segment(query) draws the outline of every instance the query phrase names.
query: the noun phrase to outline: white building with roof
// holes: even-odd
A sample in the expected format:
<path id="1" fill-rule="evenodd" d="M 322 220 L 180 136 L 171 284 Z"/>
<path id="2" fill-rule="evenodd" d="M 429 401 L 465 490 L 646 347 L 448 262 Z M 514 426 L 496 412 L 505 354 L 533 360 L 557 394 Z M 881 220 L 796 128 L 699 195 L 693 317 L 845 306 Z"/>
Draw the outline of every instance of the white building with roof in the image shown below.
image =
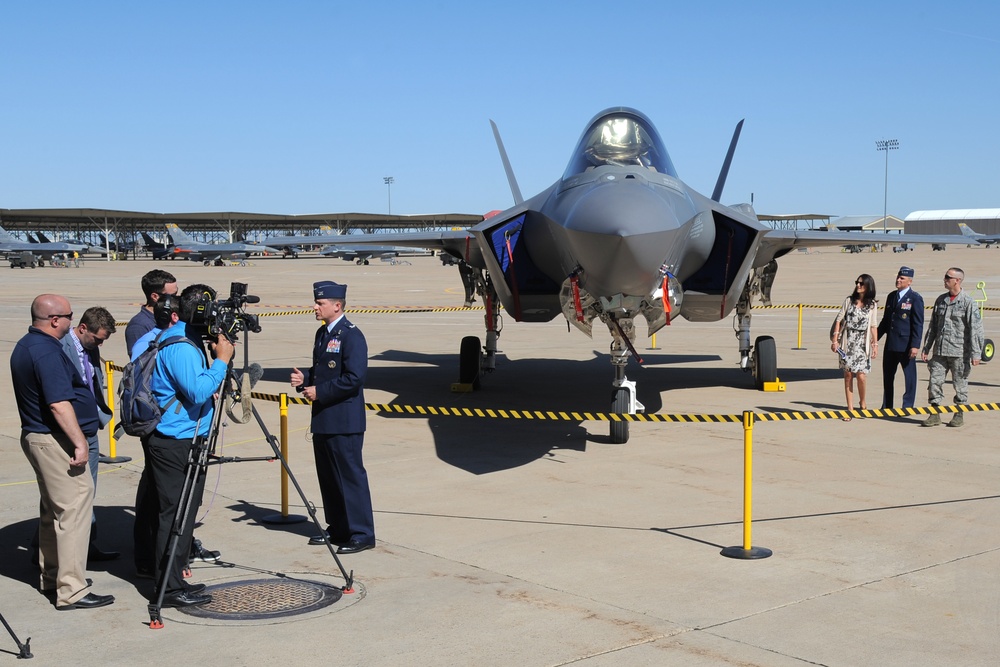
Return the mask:
<path id="1" fill-rule="evenodd" d="M 905 217 L 904 224 L 906 233 L 923 234 L 960 234 L 958 223 L 965 223 L 971 229 L 978 233 L 985 234 L 1000 234 L 1000 208 L 981 208 L 979 209 L 959 209 L 914 211 Z"/>

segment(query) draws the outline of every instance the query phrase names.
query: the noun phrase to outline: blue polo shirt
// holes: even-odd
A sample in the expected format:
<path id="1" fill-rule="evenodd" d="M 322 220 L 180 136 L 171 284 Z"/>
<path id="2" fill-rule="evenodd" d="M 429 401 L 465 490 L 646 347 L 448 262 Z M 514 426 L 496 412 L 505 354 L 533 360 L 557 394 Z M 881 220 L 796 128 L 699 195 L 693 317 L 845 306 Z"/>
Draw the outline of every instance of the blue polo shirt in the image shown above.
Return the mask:
<path id="1" fill-rule="evenodd" d="M 200 346 L 178 343 L 161 350 L 158 354 L 152 380 L 151 387 L 159 405 L 164 406 L 175 396 L 179 399 L 165 410 L 156 430 L 162 435 L 179 439 L 191 439 L 197 434 L 206 436 L 210 430 L 214 408 L 213 397 L 226 376 L 228 365 L 219 359 L 214 360 L 210 367 L 206 367 L 206 357 Z M 179 322 L 164 332 L 160 340 L 161 344 L 170 338 L 187 335 L 185 322 Z"/>
<path id="2" fill-rule="evenodd" d="M 100 427 L 97 404 L 93 392 L 77 370 L 72 361 L 64 354 L 61 341 L 31 326 L 27 334 L 17 342 L 10 359 L 12 381 L 23 431 L 34 433 L 55 433 L 62 432 L 50 408 L 50 404 L 67 401 L 72 404 L 81 429 L 86 436 L 94 436 Z"/>

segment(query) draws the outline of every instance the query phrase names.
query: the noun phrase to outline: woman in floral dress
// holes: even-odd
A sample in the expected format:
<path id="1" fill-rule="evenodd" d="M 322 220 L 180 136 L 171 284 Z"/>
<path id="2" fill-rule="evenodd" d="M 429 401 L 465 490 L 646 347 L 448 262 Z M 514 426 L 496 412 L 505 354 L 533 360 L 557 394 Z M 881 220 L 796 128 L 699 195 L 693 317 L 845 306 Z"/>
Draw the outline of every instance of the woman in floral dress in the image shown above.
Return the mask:
<path id="1" fill-rule="evenodd" d="M 854 409 L 854 380 L 857 379 L 859 409 L 867 409 L 866 400 L 867 376 L 871 369 L 871 360 L 877 358 L 878 344 L 877 326 L 878 322 L 877 311 L 876 290 L 873 278 L 867 274 L 863 274 L 856 280 L 854 292 L 844 302 L 834 324 L 831 348 L 841 356 L 840 367 L 844 372 L 845 392 L 848 411 Z M 850 421 L 852 417 L 846 416 L 843 421 Z"/>

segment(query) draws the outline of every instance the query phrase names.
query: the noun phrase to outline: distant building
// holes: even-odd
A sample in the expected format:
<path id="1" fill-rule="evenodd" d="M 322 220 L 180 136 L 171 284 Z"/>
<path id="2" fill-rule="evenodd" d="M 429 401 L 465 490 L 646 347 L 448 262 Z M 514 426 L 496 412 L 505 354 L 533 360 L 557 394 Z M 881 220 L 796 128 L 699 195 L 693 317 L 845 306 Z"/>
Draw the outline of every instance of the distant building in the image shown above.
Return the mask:
<path id="1" fill-rule="evenodd" d="M 990 208 L 988 209 L 967 209 L 933 210 L 916 211 L 906 216 L 905 221 L 905 233 L 920 234 L 960 234 L 958 223 L 965 223 L 974 231 L 981 234 L 1000 234 L 1000 208 Z"/>
<path id="2" fill-rule="evenodd" d="M 837 218 L 830 223 L 831 228 L 841 231 L 863 231 L 875 233 L 901 233 L 904 229 L 904 221 L 892 215 L 886 216 L 854 215 Z M 883 219 L 885 223 L 883 228 Z"/>

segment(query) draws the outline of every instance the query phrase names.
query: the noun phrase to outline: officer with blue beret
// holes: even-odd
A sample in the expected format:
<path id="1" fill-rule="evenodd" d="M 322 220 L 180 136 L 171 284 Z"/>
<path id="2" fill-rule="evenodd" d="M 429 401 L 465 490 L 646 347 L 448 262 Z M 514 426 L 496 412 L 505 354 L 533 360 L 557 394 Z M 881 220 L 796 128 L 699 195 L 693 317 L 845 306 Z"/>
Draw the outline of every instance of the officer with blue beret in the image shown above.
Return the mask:
<path id="1" fill-rule="evenodd" d="M 311 368 L 305 373 L 295 367 L 291 374 L 291 385 L 312 403 L 311 427 L 317 473 L 328 526 L 326 533 L 312 537 L 308 544 L 323 545 L 327 540 L 338 546 L 337 554 L 355 553 L 375 547 L 373 511 L 367 474 L 363 464 L 362 451 L 366 421 L 363 388 L 367 373 L 367 343 L 362 331 L 345 318 L 347 286 L 331 281 L 320 281 L 313 284 L 315 318 L 325 323 L 316 331 Z"/>

